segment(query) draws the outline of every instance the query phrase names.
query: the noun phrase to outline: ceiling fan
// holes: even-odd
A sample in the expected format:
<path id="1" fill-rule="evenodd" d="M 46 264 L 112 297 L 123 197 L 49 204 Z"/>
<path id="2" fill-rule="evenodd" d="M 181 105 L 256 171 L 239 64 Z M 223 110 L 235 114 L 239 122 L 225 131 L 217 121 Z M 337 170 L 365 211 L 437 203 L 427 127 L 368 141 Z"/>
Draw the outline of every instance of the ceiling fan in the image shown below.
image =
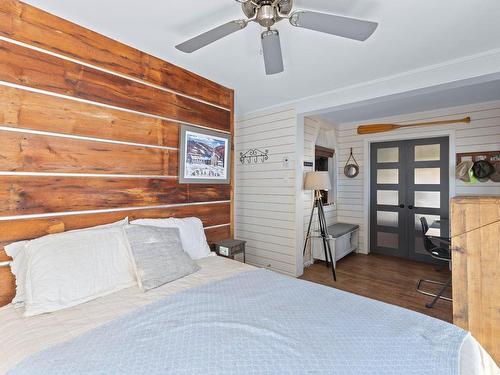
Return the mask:
<path id="1" fill-rule="evenodd" d="M 285 19 L 289 20 L 292 26 L 304 28 L 360 41 L 364 41 L 371 36 L 377 27 L 378 23 L 341 16 L 311 11 L 301 10 L 292 11 L 293 5 L 293 0 L 235 0 L 241 4 L 243 12 L 248 19 L 234 20 L 210 30 L 176 46 L 178 50 L 187 53 L 191 53 L 246 27 L 251 22 L 255 22 L 266 28 L 261 35 L 262 45 L 266 74 L 270 75 L 284 71 L 280 39 L 278 30 L 271 28 L 277 23 Z"/>

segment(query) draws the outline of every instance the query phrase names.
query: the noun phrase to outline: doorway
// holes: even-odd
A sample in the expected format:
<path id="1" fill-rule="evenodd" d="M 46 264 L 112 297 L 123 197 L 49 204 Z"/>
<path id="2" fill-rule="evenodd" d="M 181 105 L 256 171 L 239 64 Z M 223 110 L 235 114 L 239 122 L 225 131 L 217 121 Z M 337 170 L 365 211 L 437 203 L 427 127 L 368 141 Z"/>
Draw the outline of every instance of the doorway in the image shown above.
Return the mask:
<path id="1" fill-rule="evenodd" d="M 370 163 L 370 247 L 372 252 L 385 255 L 395 256 L 412 260 L 434 263 L 432 259 L 424 249 L 423 244 L 420 217 L 425 216 L 430 224 L 438 220 L 449 219 L 449 137 L 435 138 L 376 143 L 371 144 Z M 441 228 L 443 234 L 448 235 L 449 228 Z"/>
<path id="2" fill-rule="evenodd" d="M 325 206 L 333 202 L 334 193 L 332 188 L 336 185 L 333 180 L 334 170 L 334 165 L 333 167 L 334 160 L 335 150 L 320 146 L 316 145 L 315 148 L 315 171 L 321 171 L 328 172 L 330 176 L 332 187 L 331 191 L 321 191 L 323 205 Z"/>

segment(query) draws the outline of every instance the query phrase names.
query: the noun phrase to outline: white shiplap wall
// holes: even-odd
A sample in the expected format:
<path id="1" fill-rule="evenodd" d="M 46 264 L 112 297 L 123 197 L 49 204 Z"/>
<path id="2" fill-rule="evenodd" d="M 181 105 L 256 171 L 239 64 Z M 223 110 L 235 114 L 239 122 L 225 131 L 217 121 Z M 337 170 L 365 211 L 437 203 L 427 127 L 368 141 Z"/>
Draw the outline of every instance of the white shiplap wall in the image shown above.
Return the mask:
<path id="1" fill-rule="evenodd" d="M 315 162 L 315 146 L 318 145 L 332 149 L 336 148 L 334 137 L 327 137 L 325 132 L 335 132 L 333 124 L 327 124 L 317 119 L 306 117 L 304 120 L 304 162 Z M 309 191 L 302 191 L 303 211 L 304 239 L 307 234 L 307 229 L 310 217 L 313 200 L 313 192 Z M 328 225 L 336 223 L 337 217 L 336 207 L 334 205 L 324 206 L 325 216 Z M 309 242 L 304 259 L 304 263 L 306 266 L 312 263 L 311 248 L 311 244 L 316 247 L 321 245 L 316 239 Z M 318 229 L 317 213 L 314 214 L 312 230 Z M 314 170 L 314 168 L 303 168 L 303 178 L 306 172 Z"/>
<path id="2" fill-rule="evenodd" d="M 368 251 L 367 235 L 368 193 L 368 181 L 369 177 L 367 161 L 368 142 L 373 142 L 419 138 L 437 137 L 450 134 L 450 148 L 454 154 L 463 152 L 486 151 L 495 151 L 500 150 L 500 101 L 457 107 L 366 121 L 363 123 L 382 123 L 386 122 L 402 124 L 417 121 L 433 121 L 471 116 L 472 120 L 470 125 L 447 125 L 416 129 L 401 130 L 373 135 L 361 136 L 357 135 L 356 130 L 359 123 L 342 124 L 338 126 L 337 138 L 338 164 L 338 191 L 337 220 L 344 222 L 360 224 L 360 248 L 363 253 Z M 450 192 L 455 195 L 500 194 L 500 183 L 487 182 L 470 185 L 457 180 L 453 178 L 454 183 L 450 188 Z M 348 179 L 343 174 L 343 167 L 349 155 L 351 146 L 360 167 L 360 175 L 355 179 Z M 455 157 L 452 157 L 450 175 L 454 176 Z"/>
<path id="3" fill-rule="evenodd" d="M 295 276 L 297 268 L 296 243 L 296 195 L 295 162 L 297 138 L 297 118 L 294 108 L 282 108 L 247 116 L 235 122 L 235 237 L 247 241 L 246 252 L 247 263 L 260 267 L 268 267 L 279 272 Z M 269 160 L 263 163 L 246 165 L 242 165 L 239 159 L 240 153 L 255 148 L 269 151 Z M 284 158 L 288 158 L 289 162 L 285 163 Z"/>

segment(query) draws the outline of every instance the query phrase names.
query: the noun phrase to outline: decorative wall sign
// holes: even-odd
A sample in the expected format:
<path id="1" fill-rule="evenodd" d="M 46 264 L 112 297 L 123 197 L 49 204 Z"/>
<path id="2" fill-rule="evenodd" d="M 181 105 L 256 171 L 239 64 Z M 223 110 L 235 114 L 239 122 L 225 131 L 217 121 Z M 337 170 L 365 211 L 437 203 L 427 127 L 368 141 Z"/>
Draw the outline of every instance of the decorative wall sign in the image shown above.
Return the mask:
<path id="1" fill-rule="evenodd" d="M 240 162 L 243 164 L 250 164 L 255 163 L 253 164 L 263 163 L 268 160 L 269 156 L 268 155 L 268 150 L 262 151 L 258 149 L 250 149 L 244 153 L 240 153 Z"/>
<path id="2" fill-rule="evenodd" d="M 181 128 L 181 137 L 179 167 L 179 183 L 191 183 L 230 184 L 230 156 L 231 152 L 230 135 L 227 134 L 184 125 Z"/>

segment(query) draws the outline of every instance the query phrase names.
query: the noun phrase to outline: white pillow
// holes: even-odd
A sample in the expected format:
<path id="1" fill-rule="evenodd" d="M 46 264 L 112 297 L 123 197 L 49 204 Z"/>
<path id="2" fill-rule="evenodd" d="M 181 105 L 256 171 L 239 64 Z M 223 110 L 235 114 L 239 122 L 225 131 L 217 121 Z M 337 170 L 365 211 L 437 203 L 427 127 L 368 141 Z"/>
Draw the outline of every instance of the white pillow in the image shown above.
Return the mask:
<path id="1" fill-rule="evenodd" d="M 188 253 L 193 260 L 204 258 L 210 255 L 210 249 L 207 243 L 203 225 L 199 218 L 192 217 L 181 219 L 174 218 L 162 219 L 139 219 L 131 222 L 130 224 L 153 226 L 168 228 L 178 228 L 180 233 L 183 250 Z"/>
<path id="2" fill-rule="evenodd" d="M 150 290 L 198 271 L 200 268 L 183 249 L 178 228 L 163 228 L 151 226 L 135 225 L 124 226 L 124 230 L 128 240 L 132 257 L 134 261 L 135 271 L 139 287 L 144 291 Z"/>
<path id="3" fill-rule="evenodd" d="M 46 236 L 29 242 L 25 248 L 28 260 L 28 270 L 26 275 L 25 294 L 25 316 L 31 316 L 59 310 L 86 302 L 91 300 L 137 284 L 127 241 L 122 227 L 111 227 L 107 228 L 64 233 Z"/>
<path id="4" fill-rule="evenodd" d="M 16 280 L 16 294 L 12 302 L 16 308 L 24 306 L 25 294 L 25 283 L 27 268 L 27 257 L 24 250 L 25 246 L 31 241 L 19 241 L 6 246 L 5 247 L 6 252 L 13 260 L 11 263 L 11 271 L 14 275 Z M 116 226 L 120 226 L 122 227 L 128 224 L 128 217 L 113 223 L 100 225 L 98 226 L 70 231 L 65 233 L 73 233 L 81 231 L 90 230 L 101 228 L 107 228 Z"/>
<path id="5" fill-rule="evenodd" d="M 13 258 L 11 265 L 11 272 L 15 275 L 16 281 L 16 294 L 12 302 L 16 308 L 24 306 L 25 294 L 25 283 L 27 268 L 27 257 L 25 251 L 24 252 L 25 246 L 31 241 L 19 241 L 21 242 L 16 242 L 9 245 L 5 246 L 5 250 L 8 255 Z M 66 232 L 67 233 L 73 233 L 81 231 L 90 230 L 101 228 L 106 228 L 118 226 L 122 227 L 128 224 L 128 217 L 116 222 L 93 227 L 75 230 Z"/>

